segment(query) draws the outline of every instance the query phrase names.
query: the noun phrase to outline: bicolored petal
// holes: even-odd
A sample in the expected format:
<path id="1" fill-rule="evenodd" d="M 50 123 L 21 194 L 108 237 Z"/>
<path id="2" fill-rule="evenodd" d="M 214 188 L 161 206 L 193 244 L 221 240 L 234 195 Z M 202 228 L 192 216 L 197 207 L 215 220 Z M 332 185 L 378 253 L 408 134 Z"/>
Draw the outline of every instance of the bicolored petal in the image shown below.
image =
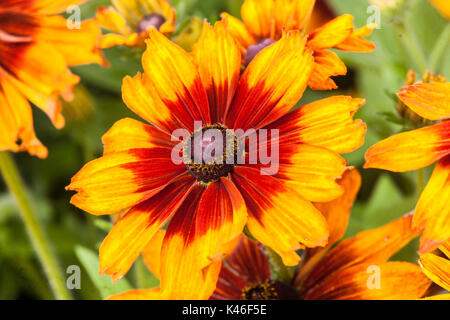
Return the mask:
<path id="1" fill-rule="evenodd" d="M 450 292 L 450 260 L 444 258 L 430 253 L 428 253 L 421 256 L 419 260 L 421 266 L 423 271 L 426 275 L 429 278 L 435 283 Z"/>
<path id="2" fill-rule="evenodd" d="M 10 150 L 11 151 L 19 151 L 24 150 L 28 151 L 31 155 L 35 155 L 41 158 L 47 157 L 48 151 L 36 137 L 34 131 L 31 106 L 23 95 L 6 79 L 0 77 L 0 104 L 1 108 L 0 117 L 0 151 Z"/>
<path id="3" fill-rule="evenodd" d="M 309 36 L 307 45 L 311 48 L 316 51 L 316 50 L 332 48 L 346 40 L 349 36 L 350 37 L 353 31 L 353 16 L 346 14 L 334 19 L 328 22 L 324 25 L 312 32 Z"/>
<path id="4" fill-rule="evenodd" d="M 111 153 L 88 163 L 73 177 L 70 184 L 66 189 L 78 192 L 71 199 L 72 204 L 90 213 L 98 215 L 116 213 L 129 208 L 153 196 L 178 176 L 184 174 L 186 169 L 184 164 L 175 165 L 171 159 L 171 150 L 166 148 L 153 148 L 149 149 L 131 149 L 127 151 Z"/>
<path id="5" fill-rule="evenodd" d="M 365 263 L 370 264 L 380 264 L 385 262 L 394 254 L 402 248 L 419 234 L 414 232 L 411 227 L 412 215 L 407 215 L 379 228 L 361 232 L 351 238 L 344 240 L 331 250 L 327 254 L 316 266 L 303 284 L 304 289 L 310 288 L 321 282 L 323 278 L 341 269 L 345 270 L 352 266 Z"/>
<path id="6" fill-rule="evenodd" d="M 432 175 L 420 197 L 415 210 L 413 221 L 413 227 L 420 231 L 423 231 L 420 244 L 420 253 L 426 253 L 431 251 L 450 238 L 450 155 L 439 161 L 434 170 Z"/>
<path id="7" fill-rule="evenodd" d="M 166 296 L 172 299 L 206 299 L 214 292 L 220 269 L 222 257 L 228 248 L 228 244 L 241 234 L 247 218 L 247 213 L 244 201 L 236 188 L 231 181 L 225 178 L 221 179 L 210 184 L 206 187 L 198 185 L 175 214 L 169 224 L 163 243 L 161 253 L 161 289 Z"/>
<path id="8" fill-rule="evenodd" d="M 419 266 L 406 262 L 388 262 L 380 265 L 360 264 L 345 268 L 340 269 L 324 279 L 308 292 L 303 298 L 309 300 L 313 299 L 318 300 L 409 300 L 421 298 L 427 291 L 431 283 L 424 275 Z"/>
<path id="9" fill-rule="evenodd" d="M 398 134 L 377 143 L 368 150 L 365 156 L 366 162 L 363 168 L 375 168 L 387 170 L 395 172 L 402 172 L 414 170 L 429 166 L 440 159 L 450 154 L 450 121 L 444 121 L 444 122 L 434 125 Z"/>
<path id="10" fill-rule="evenodd" d="M 125 118 L 116 122 L 107 133 L 103 135 L 102 140 L 104 147 L 104 155 L 116 152 L 120 152 L 132 149 L 145 149 L 158 147 L 172 149 L 176 143 L 171 141 L 171 136 L 168 134 L 154 127 L 130 118 Z"/>
<path id="11" fill-rule="evenodd" d="M 212 28 L 207 21 L 204 23 L 203 30 L 200 38 L 193 48 L 193 53 L 194 59 L 198 67 L 203 85 L 207 92 L 209 101 L 211 122 L 214 123 L 218 122 L 223 123 L 225 115 L 233 99 L 239 79 L 241 68 L 241 54 L 239 48 L 227 30 L 226 25 L 224 21 L 219 21 Z"/>
<path id="12" fill-rule="evenodd" d="M 265 48 L 253 59 L 244 72 L 239 83 L 235 98 L 226 119 L 226 123 L 229 128 L 247 130 L 248 128 L 259 129 L 280 118 L 293 108 L 302 96 L 313 67 L 313 59 L 311 51 L 305 47 L 305 40 L 299 31 L 291 31 L 279 41 Z"/>
<path id="13" fill-rule="evenodd" d="M 131 290 L 118 294 L 113 295 L 105 299 L 108 300 L 161 300 L 161 296 L 160 289 L 158 288 L 154 288 L 150 289 L 135 289 Z"/>
<path id="14" fill-rule="evenodd" d="M 295 251 L 301 248 L 305 245 L 309 247 L 323 246 L 327 244 L 328 233 L 326 221 L 319 211 L 308 201 L 302 198 L 300 194 L 281 180 L 268 175 L 261 175 L 260 171 L 254 168 L 244 167 L 235 167 L 232 178 L 245 200 L 249 215 L 247 226 L 254 237 L 260 242 L 276 251 L 282 258 L 285 264 L 291 266 L 296 265 L 300 259 Z"/>
<path id="15" fill-rule="evenodd" d="M 347 75 L 347 69 L 345 65 L 339 57 L 335 53 L 328 50 L 319 50 L 314 52 L 314 58 L 315 64 L 314 69 L 308 82 L 309 87 L 315 90 L 329 90 L 338 88 L 334 81 L 330 78 L 333 76 Z"/>
<path id="16" fill-rule="evenodd" d="M 355 150 L 364 144 L 364 139 L 367 128 L 366 124 L 360 119 L 353 120 L 354 115 L 365 102 L 363 99 L 352 98 L 348 96 L 334 96 L 305 105 L 289 113 L 278 121 L 270 125 L 269 128 L 274 129 L 279 129 L 282 142 L 285 137 L 290 143 L 305 143 L 326 148 L 338 153 L 348 153 Z"/>
<path id="17" fill-rule="evenodd" d="M 204 87 L 197 67 L 194 62 L 192 57 L 180 47 L 152 28 L 149 32 L 149 38 L 146 42 L 147 48 L 143 55 L 142 62 L 145 76 L 144 82 L 150 86 L 146 88 L 155 102 L 161 102 L 170 110 L 172 118 L 174 117 L 193 131 L 194 125 L 194 120 L 200 120 L 204 123 L 210 123 L 210 114 L 207 94 Z"/>
<path id="18" fill-rule="evenodd" d="M 431 120 L 438 120 L 450 118 L 450 82 L 443 83 L 437 82 L 433 82 L 431 83 L 417 83 L 406 87 L 399 91 L 398 95 L 401 100 L 405 104 L 416 113 L 422 117 Z"/>
<path id="19" fill-rule="evenodd" d="M 252 240 L 245 236 L 241 236 L 239 242 L 233 252 L 227 256 L 223 263 L 216 289 L 211 298 L 219 300 L 236 300 L 241 299 L 242 289 L 247 285 L 265 281 L 271 278 L 270 266 L 268 258 L 265 254 L 262 244 Z"/>

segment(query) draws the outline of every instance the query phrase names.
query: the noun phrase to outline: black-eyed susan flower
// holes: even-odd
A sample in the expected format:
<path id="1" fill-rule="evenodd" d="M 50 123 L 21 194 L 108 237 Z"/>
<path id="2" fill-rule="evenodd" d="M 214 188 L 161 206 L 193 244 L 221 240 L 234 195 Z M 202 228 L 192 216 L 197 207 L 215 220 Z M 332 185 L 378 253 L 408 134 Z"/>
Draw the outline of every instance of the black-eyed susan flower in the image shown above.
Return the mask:
<path id="1" fill-rule="evenodd" d="M 279 253 L 286 265 L 296 265 L 299 260 L 297 249 L 326 245 L 328 237 L 327 221 L 310 201 L 330 201 L 344 192 L 336 181 L 346 169 L 346 161 L 338 154 L 350 152 L 363 144 L 366 127 L 362 120 L 353 120 L 354 114 L 365 101 L 341 96 L 324 99 L 289 112 L 302 96 L 314 64 L 311 50 L 306 47 L 306 39 L 297 31 L 289 32 L 277 43 L 262 50 L 241 75 L 241 54 L 237 44 L 227 31 L 225 22 L 219 22 L 213 27 L 205 23 L 202 36 L 190 55 L 156 30 L 151 30 L 143 60 L 144 73 L 124 79 L 122 90 L 123 98 L 128 107 L 154 126 L 130 119 L 121 120 L 103 137 L 104 156 L 85 165 L 73 178 L 67 189 L 77 191 L 70 202 L 86 211 L 98 215 L 126 212 L 113 228 L 100 247 L 100 271 L 116 280 L 124 275 L 158 230 L 168 224 L 161 251 L 161 289 L 164 297 L 187 299 L 197 297 L 206 278 L 217 276 L 223 254 L 233 240 L 241 234 L 245 225 L 258 240 Z M 222 140 L 228 130 L 251 132 L 267 130 L 271 135 L 256 142 L 252 133 L 232 138 L 226 148 L 219 148 L 213 161 L 191 162 L 198 145 L 203 149 L 211 145 L 213 139 L 202 137 L 196 143 L 196 134 L 213 128 Z M 259 155 L 269 150 L 275 150 L 278 172 L 262 173 L 271 164 L 246 161 L 219 162 L 231 150 L 231 158 L 251 158 L 251 153 L 237 153 L 242 140 L 246 144 L 245 151 L 256 150 Z M 194 138 L 179 139 L 175 133 L 180 130 L 186 132 Z M 213 281 L 202 292 L 210 296 L 215 286 Z M 182 153 L 183 161 L 172 161 Z M 194 142 L 193 154 L 186 152 Z M 196 128 L 198 121 L 204 125 Z"/>
<path id="2" fill-rule="evenodd" d="M 103 61 L 97 46 L 100 30 L 94 21 L 86 21 L 82 23 L 80 29 L 69 29 L 67 20 L 57 14 L 66 10 L 68 6 L 84 1 L 53 1 L 8 0 L 0 2 L 0 150 L 22 151 L 26 150 L 32 155 L 47 157 L 47 150 L 37 138 L 33 128 L 32 110 L 29 102 L 33 103 L 47 114 L 56 128 L 64 127 L 64 119 L 61 114 L 60 94 L 66 100 L 72 99 L 72 88 L 80 79 L 71 73 L 68 66 L 90 63 L 99 63 Z"/>
<path id="3" fill-rule="evenodd" d="M 450 119 L 450 84 L 442 79 L 432 77 L 431 82 L 420 82 L 404 87 L 398 94 L 401 101 L 419 116 L 433 121 L 444 120 L 439 123 L 407 132 L 397 134 L 374 145 L 367 151 L 365 168 L 375 168 L 398 172 L 405 172 L 420 169 L 438 162 L 427 185 L 421 194 L 414 212 L 413 227 L 423 233 L 421 238 L 420 253 L 423 254 L 431 251 L 450 238 L 450 186 L 450 121 L 444 119 Z"/>
<path id="4" fill-rule="evenodd" d="M 450 291 L 450 240 L 449 242 L 444 243 L 439 247 L 440 251 L 445 255 L 443 256 L 432 253 L 428 253 L 420 257 L 419 262 L 422 269 L 425 274 L 435 283 L 447 291 Z M 445 294 L 440 294 L 427 297 L 424 299 L 441 300 L 450 300 L 450 292 Z"/>
<path id="5" fill-rule="evenodd" d="M 344 299 L 417 299 L 424 295 L 431 284 L 418 265 L 405 262 L 387 261 L 418 234 L 411 229 L 411 215 L 407 215 L 379 228 L 362 232 L 353 237 L 338 243 L 345 232 L 353 203 L 359 189 L 361 180 L 358 172 L 353 169 L 346 172 L 339 182 L 345 193 L 339 198 L 327 203 L 315 204 L 327 219 L 330 227 L 330 240 L 325 248 L 307 248 L 303 253 L 303 259 L 296 269 L 293 277 L 283 282 L 274 277 L 270 267 L 270 259 L 263 245 L 244 236 L 234 241 L 238 244 L 230 247 L 222 265 L 214 293 L 209 298 L 223 300 L 241 300 Z M 160 230 L 143 251 L 144 261 L 155 276 L 160 277 L 161 273 L 160 252 L 165 232 Z M 116 300 L 135 299 L 162 299 L 160 288 L 131 290 L 109 297 Z M 198 291 L 203 293 L 202 288 L 206 283 L 198 284 Z M 208 297 L 197 293 L 196 298 L 203 299 Z"/>
<path id="6" fill-rule="evenodd" d="M 315 0 L 245 0 L 241 8 L 242 21 L 226 13 L 222 13 L 222 18 L 228 22 L 230 32 L 240 44 L 244 59 L 244 64 L 247 65 L 261 49 L 279 40 L 284 32 L 291 30 L 298 30 L 304 33 L 310 21 L 311 14 L 314 8 Z M 311 88 L 321 90 L 337 89 L 336 83 L 330 77 L 344 75 L 348 72 L 346 66 L 336 54 L 328 49 L 332 48 L 345 51 L 367 52 L 375 49 L 374 43 L 362 38 L 370 35 L 374 26 L 369 25 L 357 30 L 353 29 L 353 16 L 346 14 L 333 19 L 310 33 L 306 45 L 314 51 L 314 68 L 308 83 Z"/>
<path id="7" fill-rule="evenodd" d="M 144 40 L 148 38 L 149 30 L 153 28 L 166 35 L 173 33 L 175 29 L 175 21 L 176 15 L 168 0 L 112 0 L 113 6 L 107 7 L 99 7 L 96 18 L 98 22 L 102 27 L 112 32 L 103 36 L 100 44 L 102 48 L 107 48 L 118 45 L 135 46 L 145 46 Z"/>

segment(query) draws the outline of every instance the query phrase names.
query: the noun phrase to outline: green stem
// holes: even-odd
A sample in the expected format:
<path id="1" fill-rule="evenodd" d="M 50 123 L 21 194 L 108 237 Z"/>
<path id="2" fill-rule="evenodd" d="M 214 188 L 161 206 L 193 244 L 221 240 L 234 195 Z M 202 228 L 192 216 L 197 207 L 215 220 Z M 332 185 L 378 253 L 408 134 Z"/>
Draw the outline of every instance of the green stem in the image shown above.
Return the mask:
<path id="1" fill-rule="evenodd" d="M 145 267 L 141 257 L 138 257 L 138 258 L 135 263 L 135 271 L 137 288 L 141 289 L 145 289 L 147 288 L 146 281 Z"/>
<path id="2" fill-rule="evenodd" d="M 0 170 L 10 191 L 15 198 L 19 208 L 19 212 L 24 223 L 34 249 L 43 267 L 51 288 L 56 299 L 63 300 L 71 299 L 71 296 L 65 285 L 63 277 L 56 259 L 53 254 L 44 232 L 32 209 L 26 194 L 25 189 L 17 168 L 11 156 L 8 152 L 0 152 Z"/>
<path id="3" fill-rule="evenodd" d="M 289 271 L 282 261 L 281 257 L 274 251 L 271 248 L 267 247 L 266 248 L 271 265 L 272 269 L 276 275 L 277 279 L 278 280 L 285 283 L 289 284 L 291 281 L 291 276 Z"/>
<path id="4" fill-rule="evenodd" d="M 417 40 L 413 34 L 407 26 L 403 22 L 399 27 L 399 31 L 401 32 L 404 46 L 407 52 L 410 54 L 411 58 L 416 65 L 417 70 L 423 73 L 428 69 L 428 63 L 426 57 Z"/>
<path id="5" fill-rule="evenodd" d="M 450 41 L 450 23 L 448 23 L 446 27 L 441 34 L 430 56 L 430 72 L 432 73 L 436 73 L 439 65 L 449 45 Z"/>

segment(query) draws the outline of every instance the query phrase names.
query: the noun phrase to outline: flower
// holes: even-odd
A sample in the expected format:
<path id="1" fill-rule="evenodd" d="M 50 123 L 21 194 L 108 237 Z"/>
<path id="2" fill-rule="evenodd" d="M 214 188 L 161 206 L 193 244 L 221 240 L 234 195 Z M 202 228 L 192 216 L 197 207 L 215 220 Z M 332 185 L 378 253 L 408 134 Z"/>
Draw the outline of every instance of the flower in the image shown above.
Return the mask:
<path id="1" fill-rule="evenodd" d="M 130 119 L 119 120 L 103 137 L 104 153 L 102 157 L 87 164 L 73 178 L 67 189 L 77 191 L 70 201 L 85 211 L 98 215 L 126 212 L 114 226 L 100 247 L 100 271 L 116 280 L 122 277 L 158 230 L 168 224 L 161 251 L 161 289 L 166 297 L 188 299 L 199 292 L 191 286 L 206 282 L 204 278 L 218 273 L 223 253 L 246 226 L 259 241 L 276 251 L 287 265 L 296 265 L 300 259 L 295 251 L 303 247 L 323 246 L 327 243 L 328 231 L 325 219 L 310 201 L 329 201 L 341 195 L 343 190 L 335 181 L 346 170 L 346 162 L 339 154 L 353 151 L 363 144 L 366 126 L 361 120 L 353 120 L 354 114 L 365 101 L 341 96 L 333 97 L 312 103 L 290 112 L 302 95 L 313 66 L 312 53 L 305 45 L 305 40 L 298 31 L 289 32 L 278 42 L 260 52 L 241 75 L 241 56 L 238 45 L 228 33 L 224 22 L 217 22 L 213 28 L 206 22 L 202 34 L 191 55 L 155 30 L 151 30 L 143 60 L 144 74 L 125 78 L 122 87 L 123 98 L 128 107 L 155 127 Z M 243 163 L 220 163 L 216 161 L 196 163 L 171 161 L 173 155 L 183 154 L 195 139 L 195 134 L 213 128 L 222 136 L 226 129 L 248 131 L 265 129 L 274 134 L 263 143 L 244 135 L 240 141 L 248 141 L 246 149 L 258 147 L 258 154 L 278 144 L 278 172 L 273 175 L 260 173 L 270 165 Z M 180 142 L 174 135 L 181 127 L 194 137 Z M 207 147 L 212 141 L 203 137 L 198 144 Z M 205 126 L 196 129 L 194 121 L 201 121 Z M 205 292 L 211 294 L 215 287 L 213 282 Z M 223 149 L 217 156 L 221 158 L 226 155 Z M 237 144 L 233 138 L 231 148 Z"/>
<path id="2" fill-rule="evenodd" d="M 338 182 L 345 190 L 342 196 L 330 202 L 316 205 L 326 217 L 330 227 L 330 241 L 325 248 L 307 248 L 303 253 L 303 259 L 296 268 L 294 277 L 286 282 L 279 281 L 271 275 L 269 259 L 262 244 L 243 236 L 239 237 L 236 244 L 224 260 L 212 299 L 227 300 L 283 300 L 302 299 L 309 300 L 354 299 L 364 300 L 375 299 L 413 299 L 420 298 L 425 294 L 431 283 L 418 266 L 411 263 L 387 260 L 418 235 L 410 228 L 412 215 L 407 215 L 378 228 L 360 233 L 339 243 L 345 231 L 353 204 L 360 186 L 361 178 L 356 169 L 350 169 Z M 159 232 L 143 251 L 144 262 L 156 277 L 160 277 L 161 267 L 159 257 L 165 230 Z M 109 299 L 120 300 L 161 299 L 161 292 L 159 288 L 151 289 L 134 289 L 109 297 Z M 202 292 L 203 283 L 195 287 L 196 292 Z M 198 294 L 196 298 L 205 299 L 205 295 Z"/>
<path id="3" fill-rule="evenodd" d="M 113 32 L 102 36 L 100 44 L 101 48 L 107 48 L 119 45 L 134 46 L 144 46 L 149 34 L 149 29 L 154 28 L 166 35 L 173 33 L 175 28 L 175 12 L 168 0 L 112 0 L 113 6 L 98 8 L 96 19 L 100 26 Z"/>
<path id="4" fill-rule="evenodd" d="M 241 14 L 243 22 L 227 13 L 222 13 L 221 17 L 228 22 L 230 32 L 240 44 L 244 57 L 244 64 L 247 65 L 261 49 L 280 39 L 283 33 L 289 30 L 299 30 L 304 32 L 310 22 L 310 18 L 316 0 L 245 0 L 241 8 Z M 338 88 L 331 78 L 332 76 L 345 75 L 348 71 L 345 65 L 336 54 L 328 49 L 332 48 L 345 51 L 368 52 L 375 49 L 374 43 L 363 39 L 371 34 L 374 25 L 368 25 L 355 31 L 353 27 L 353 16 L 346 14 L 336 18 L 316 29 L 308 37 L 307 46 L 314 51 L 315 66 L 308 83 L 309 87 L 319 90 L 328 90 Z"/>
<path id="5" fill-rule="evenodd" d="M 450 226 L 448 222 L 450 218 L 450 121 L 443 121 L 436 124 L 407 132 L 400 133 L 379 142 L 370 148 L 365 155 L 366 161 L 364 168 L 375 168 L 398 172 L 402 172 L 420 169 L 438 162 L 427 185 L 421 194 L 414 212 L 413 227 L 423 233 L 420 246 L 420 253 L 423 254 L 431 251 L 450 238 Z M 405 87 L 397 93 L 401 101 L 419 116 L 434 121 L 450 118 L 450 83 L 446 82 L 441 78 L 432 77 L 429 82 L 419 82 Z"/>
<path id="6" fill-rule="evenodd" d="M 442 15 L 448 19 L 450 19 L 450 5 L 449 1 L 445 0 L 430 0 L 430 1 Z"/>
<path id="7" fill-rule="evenodd" d="M 427 276 L 431 280 L 438 285 L 448 291 L 450 291 L 450 240 L 440 246 L 439 249 L 445 254 L 446 258 L 432 253 L 427 253 L 420 257 L 419 262 L 421 267 L 423 271 Z M 443 300 L 450 300 L 450 293 L 445 294 L 441 294 L 427 297 L 424 299 Z"/>
<path id="8" fill-rule="evenodd" d="M 97 46 L 100 30 L 94 21 L 86 21 L 82 23 L 80 29 L 69 29 L 67 20 L 57 14 L 64 11 L 68 6 L 84 1 L 55 1 L 7 0 L 0 3 L 0 151 L 8 150 L 15 151 L 27 151 L 31 154 L 43 158 L 47 156 L 48 151 L 36 137 L 33 127 L 32 111 L 29 102 L 34 104 L 48 115 L 55 127 L 59 129 L 64 126 L 64 119 L 61 114 L 61 104 L 59 100 L 60 95 L 67 100 L 72 99 L 72 88 L 80 79 L 71 73 L 68 67 L 88 63 L 103 63 L 102 58 Z"/>

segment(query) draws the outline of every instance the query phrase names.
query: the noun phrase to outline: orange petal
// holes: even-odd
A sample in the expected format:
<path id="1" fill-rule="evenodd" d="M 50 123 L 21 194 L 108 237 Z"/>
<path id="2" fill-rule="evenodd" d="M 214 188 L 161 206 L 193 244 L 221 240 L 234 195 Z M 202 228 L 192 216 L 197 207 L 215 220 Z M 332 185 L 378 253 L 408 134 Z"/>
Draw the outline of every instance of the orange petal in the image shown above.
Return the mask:
<path id="1" fill-rule="evenodd" d="M 198 69 L 193 61 L 192 57 L 180 47 L 152 28 L 149 32 L 149 38 L 146 42 L 147 48 L 143 55 L 142 62 L 145 73 L 144 82 L 147 86 L 149 94 L 156 104 L 162 103 L 169 108 L 171 115 L 181 122 L 185 124 L 185 127 L 193 131 L 194 127 L 194 120 L 200 120 L 204 123 L 210 123 L 210 118 L 208 100 Z"/>
<path id="2" fill-rule="evenodd" d="M 450 121 L 447 121 L 434 125 L 398 134 L 379 142 L 373 146 L 367 151 L 365 156 L 366 162 L 363 168 L 374 168 L 383 169 L 395 172 L 402 172 L 414 170 L 429 166 L 440 159 L 450 154 Z"/>
<path id="3" fill-rule="evenodd" d="M 314 56 L 315 64 L 314 69 L 308 82 L 309 87 L 315 90 L 326 90 L 337 89 L 337 85 L 335 83 L 331 78 L 333 76 L 346 75 L 347 69 L 345 65 L 339 57 L 335 53 L 328 50 L 318 50 L 320 51 L 315 51 Z"/>
<path id="4" fill-rule="evenodd" d="M 241 54 L 238 47 L 233 39 L 227 31 L 224 21 L 216 23 L 212 28 L 207 21 L 204 24 L 202 33 L 200 38 L 193 48 L 193 53 L 194 59 L 198 66 L 202 82 L 208 95 L 212 123 L 223 122 L 225 114 L 231 103 L 235 93 L 239 79 L 241 67 Z"/>
<path id="5" fill-rule="evenodd" d="M 4 78 L 0 78 L 0 104 L 1 108 L 0 117 L 0 151 L 8 150 L 13 151 L 19 151 L 24 150 L 28 151 L 31 155 L 35 155 L 41 158 L 47 157 L 48 151 L 35 136 L 33 125 L 32 111 L 28 102 L 20 92 Z M 19 138 L 21 142 L 18 144 Z"/>
<path id="6" fill-rule="evenodd" d="M 334 47 L 348 38 L 352 34 L 353 30 L 353 16 L 346 14 L 333 19 L 321 27 L 317 29 L 309 35 L 308 46 L 309 47 L 315 50 L 325 49 Z"/>
<path id="7" fill-rule="evenodd" d="M 374 229 L 358 233 L 356 236 L 343 241 L 330 251 L 327 254 L 316 266 L 303 285 L 306 288 L 310 288 L 320 281 L 328 275 L 337 270 L 346 269 L 352 266 L 365 263 L 372 264 L 380 264 L 385 262 L 394 254 L 402 248 L 414 238 L 418 235 L 412 230 L 411 225 L 412 215 L 407 215 L 384 226 Z"/>
<path id="8" fill-rule="evenodd" d="M 313 288 L 305 295 L 304 299 L 333 300 L 408 300 L 417 299 L 421 297 L 425 294 L 431 283 L 423 274 L 418 266 L 407 262 L 388 262 L 380 265 L 360 264 L 345 268 L 340 269 L 324 279 Z M 376 280 L 372 281 L 372 278 L 378 276 L 373 272 L 378 272 L 371 268 L 379 268 L 379 286 Z"/>
<path id="9" fill-rule="evenodd" d="M 249 128 L 258 129 L 280 118 L 293 108 L 303 95 L 308 79 L 313 67 L 313 59 L 310 51 L 305 48 L 305 40 L 299 32 L 290 32 L 279 41 L 261 51 L 248 66 L 242 75 L 235 98 L 226 121 L 229 128 L 246 130 Z"/>
<path id="10" fill-rule="evenodd" d="M 249 215 L 247 226 L 254 237 L 263 244 L 270 247 L 280 255 L 286 265 L 292 266 L 297 264 L 300 259 L 295 251 L 301 248 L 303 244 L 309 247 L 322 246 L 326 245 L 328 236 L 327 224 L 324 218 L 320 213 L 310 202 L 303 199 L 300 194 L 279 179 L 266 175 L 262 175 L 258 169 L 243 167 L 236 167 L 232 177 L 238 188 L 245 199 Z"/>
<path id="11" fill-rule="evenodd" d="M 231 36 L 237 41 L 240 46 L 241 52 L 244 53 L 248 47 L 256 42 L 255 38 L 253 36 L 247 29 L 245 25 L 238 19 L 232 16 L 225 12 L 220 15 L 227 25 L 227 29 Z"/>
<path id="12" fill-rule="evenodd" d="M 174 179 L 185 172 L 185 164 L 175 165 L 171 159 L 171 150 L 166 148 L 153 148 L 151 149 L 132 149 L 127 151 L 108 154 L 87 164 L 72 178 L 71 183 L 66 189 L 79 192 L 71 198 L 71 203 L 84 210 L 96 215 L 116 213 L 129 208 L 153 196 Z"/>
<path id="13" fill-rule="evenodd" d="M 274 18 L 275 8 L 275 1 L 271 0 L 245 0 L 241 7 L 241 13 L 242 19 L 245 25 L 252 34 L 257 37 L 262 38 L 271 38 L 274 34 L 276 23 Z M 289 3 L 284 3 L 287 5 Z"/>
<path id="14" fill-rule="evenodd" d="M 157 232 L 171 217 L 187 196 L 195 181 L 190 176 L 170 184 L 157 195 L 148 200 L 143 202 L 129 210 L 113 227 L 103 242 L 99 251 L 100 265 L 100 273 L 112 276 L 113 282 L 121 279 L 127 272 L 137 258 Z"/>
<path id="15" fill-rule="evenodd" d="M 411 109 L 421 117 L 432 120 L 438 120 L 450 118 L 450 82 L 444 83 L 434 82 L 432 83 L 418 83 L 406 87 L 399 91 L 398 94 L 399 98 Z"/>
<path id="16" fill-rule="evenodd" d="M 173 299 L 204 299 L 209 297 L 214 291 L 220 270 L 221 260 L 228 244 L 241 234 L 247 218 L 246 208 L 242 197 L 230 180 L 223 178 L 208 185 L 206 189 L 202 186 L 197 186 L 197 191 L 190 196 L 175 214 L 169 224 L 163 243 L 161 254 L 161 288 L 164 294 Z"/>
<path id="17" fill-rule="evenodd" d="M 132 30 L 128 26 L 126 21 L 122 15 L 113 7 L 98 7 L 96 15 L 96 20 L 99 24 L 102 27 L 109 30 L 119 34 L 126 35 L 132 33 Z"/>
<path id="18" fill-rule="evenodd" d="M 291 143 L 305 143 L 326 148 L 339 153 L 348 153 L 353 151 L 360 147 L 364 143 L 364 139 L 367 128 L 366 124 L 360 119 L 353 120 L 355 113 L 364 104 L 365 100 L 361 99 L 356 99 L 346 96 L 336 96 L 323 99 L 301 107 L 289 113 L 278 121 L 270 125 L 269 128 L 274 129 L 279 129 L 279 134 L 281 138 L 280 144 L 286 140 Z"/>
<path id="19" fill-rule="evenodd" d="M 147 267 L 153 274 L 156 278 L 160 279 L 161 275 L 161 250 L 163 242 L 166 232 L 166 230 L 159 230 L 152 238 L 145 247 L 142 252 L 143 260 Z"/>
<path id="20" fill-rule="evenodd" d="M 345 40 L 334 47 L 335 48 L 343 51 L 364 52 L 369 52 L 375 50 L 375 44 L 372 42 L 362 38 L 369 36 L 372 32 L 376 25 L 367 25 L 357 30 L 354 30 L 350 36 Z"/>
<path id="21" fill-rule="evenodd" d="M 421 266 L 423 271 L 426 275 L 429 278 L 435 283 L 450 292 L 450 260 L 443 258 L 433 254 L 428 253 L 420 257 L 419 262 Z"/>
<path id="22" fill-rule="evenodd" d="M 431 251 L 450 238 L 450 156 L 440 160 L 435 168 L 431 177 L 420 197 L 415 210 L 413 221 L 413 227 L 420 231 L 424 231 L 421 238 L 420 249 L 420 253 L 426 253 Z"/>
<path id="23" fill-rule="evenodd" d="M 125 118 L 116 122 L 110 130 L 101 138 L 104 146 L 104 155 L 115 152 L 120 152 L 132 149 L 139 149 L 159 147 L 172 149 L 175 143 L 171 141 L 171 137 L 166 133 L 154 127 L 130 118 Z"/>
<path id="24" fill-rule="evenodd" d="M 113 295 L 105 299 L 108 300 L 161 300 L 161 296 L 160 289 L 158 288 L 154 288 L 150 289 L 135 289 L 131 290 L 118 294 Z"/>
<path id="25" fill-rule="evenodd" d="M 38 1 L 32 1 L 31 4 L 32 4 L 31 9 L 36 11 L 42 14 L 49 15 L 57 14 L 65 12 L 70 6 L 76 5 L 80 5 L 86 2 L 88 0 L 40 0 Z"/>

